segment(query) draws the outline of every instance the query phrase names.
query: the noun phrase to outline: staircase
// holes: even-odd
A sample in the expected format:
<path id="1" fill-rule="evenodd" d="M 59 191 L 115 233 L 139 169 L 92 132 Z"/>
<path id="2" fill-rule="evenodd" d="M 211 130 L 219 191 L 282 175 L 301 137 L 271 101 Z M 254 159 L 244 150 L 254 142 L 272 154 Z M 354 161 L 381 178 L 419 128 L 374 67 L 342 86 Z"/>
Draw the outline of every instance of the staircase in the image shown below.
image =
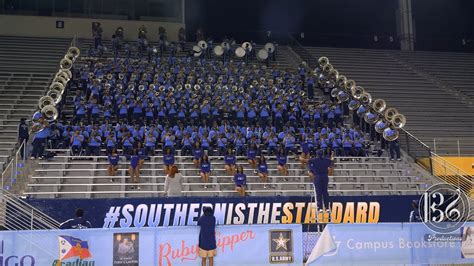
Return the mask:
<path id="1" fill-rule="evenodd" d="M 0 76 L 0 169 L 4 169 L 4 165 L 12 154 L 17 142 L 17 128 L 21 118 L 26 118 L 28 121 L 36 109 L 38 101 L 48 87 L 54 74 L 59 67 L 58 62 L 63 57 L 71 39 L 30 38 L 24 37 L 18 37 L 0 36 Z"/>

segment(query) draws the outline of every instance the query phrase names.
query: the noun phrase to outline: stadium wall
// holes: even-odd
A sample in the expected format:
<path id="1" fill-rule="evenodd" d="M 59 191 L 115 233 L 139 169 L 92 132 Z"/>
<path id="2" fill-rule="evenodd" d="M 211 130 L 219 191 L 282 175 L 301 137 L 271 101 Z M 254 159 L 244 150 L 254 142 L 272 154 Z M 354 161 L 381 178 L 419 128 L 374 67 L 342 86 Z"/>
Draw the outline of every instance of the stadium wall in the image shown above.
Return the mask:
<path id="1" fill-rule="evenodd" d="M 163 26 L 167 31 L 169 40 L 173 41 L 177 41 L 179 28 L 183 27 L 183 23 L 165 22 L 112 20 L 108 19 L 71 18 L 59 17 L 24 16 L 10 15 L 0 15 L 0 25 L 4 25 L 0 29 L 0 35 L 13 36 L 41 37 L 62 38 L 71 38 L 75 36 L 78 38 L 92 38 L 91 27 L 92 22 L 100 22 L 102 25 L 104 39 L 110 39 L 118 26 L 124 27 L 124 39 L 130 41 L 135 41 L 137 37 L 138 29 L 142 24 L 147 27 L 149 40 L 154 41 L 158 41 L 158 27 Z M 64 28 L 57 28 L 57 21 L 62 21 L 64 24 Z"/>

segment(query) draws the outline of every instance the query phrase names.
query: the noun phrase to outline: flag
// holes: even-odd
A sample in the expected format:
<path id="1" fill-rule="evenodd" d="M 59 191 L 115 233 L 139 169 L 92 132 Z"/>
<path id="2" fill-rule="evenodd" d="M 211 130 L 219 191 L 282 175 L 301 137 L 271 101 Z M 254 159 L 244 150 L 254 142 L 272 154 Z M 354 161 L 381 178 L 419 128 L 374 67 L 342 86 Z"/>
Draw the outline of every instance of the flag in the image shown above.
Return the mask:
<path id="1" fill-rule="evenodd" d="M 71 258 L 78 257 L 81 259 L 84 259 L 92 257 L 92 255 L 89 250 L 88 243 L 87 241 L 82 241 L 81 239 L 68 236 L 59 236 L 59 260 L 63 260 Z"/>
<path id="2" fill-rule="evenodd" d="M 326 226 L 318 240 L 309 257 L 305 265 L 309 265 L 325 254 L 326 254 L 332 251 L 336 250 L 337 247 L 329 231 L 328 226 Z"/>

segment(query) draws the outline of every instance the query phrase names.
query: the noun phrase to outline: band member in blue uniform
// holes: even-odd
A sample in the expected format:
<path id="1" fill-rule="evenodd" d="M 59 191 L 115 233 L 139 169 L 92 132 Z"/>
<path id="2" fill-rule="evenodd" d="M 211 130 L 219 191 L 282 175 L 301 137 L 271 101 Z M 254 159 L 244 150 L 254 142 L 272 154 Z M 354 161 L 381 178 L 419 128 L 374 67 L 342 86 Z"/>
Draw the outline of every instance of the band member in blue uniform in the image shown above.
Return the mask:
<path id="1" fill-rule="evenodd" d="M 242 166 L 238 166 L 237 169 L 236 173 L 234 176 L 235 189 L 239 194 L 241 196 L 245 196 L 246 187 L 247 185 L 246 180 L 247 176 L 244 174 Z"/>
<path id="2" fill-rule="evenodd" d="M 313 181 L 316 191 L 317 207 L 319 211 L 325 210 L 329 210 L 329 204 L 330 202 L 328 190 L 329 174 L 332 175 L 334 164 L 332 159 L 334 152 L 330 158 L 325 157 L 323 151 L 319 150 L 316 157 L 309 160 L 308 164 L 310 177 L 312 177 Z"/>

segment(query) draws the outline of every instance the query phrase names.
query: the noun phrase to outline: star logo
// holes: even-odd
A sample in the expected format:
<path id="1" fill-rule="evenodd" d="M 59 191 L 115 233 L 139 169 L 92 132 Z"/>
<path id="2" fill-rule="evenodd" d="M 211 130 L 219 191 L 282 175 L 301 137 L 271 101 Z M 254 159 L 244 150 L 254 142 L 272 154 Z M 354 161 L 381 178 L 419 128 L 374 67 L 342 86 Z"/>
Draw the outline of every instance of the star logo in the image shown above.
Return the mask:
<path id="1" fill-rule="evenodd" d="M 276 249 L 277 250 L 283 249 L 287 251 L 288 250 L 287 243 L 291 240 L 288 238 L 284 238 L 283 233 L 280 233 L 278 238 L 271 240 L 273 241 L 277 244 Z"/>

